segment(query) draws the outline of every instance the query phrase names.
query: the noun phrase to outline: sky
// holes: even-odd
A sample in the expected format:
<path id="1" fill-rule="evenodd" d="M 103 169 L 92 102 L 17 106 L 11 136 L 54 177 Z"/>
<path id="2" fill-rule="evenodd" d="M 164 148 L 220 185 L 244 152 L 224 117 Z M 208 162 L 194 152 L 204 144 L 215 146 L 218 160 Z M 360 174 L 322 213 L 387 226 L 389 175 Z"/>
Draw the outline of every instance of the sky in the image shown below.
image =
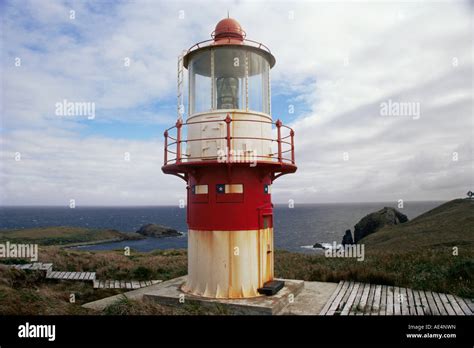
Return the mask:
<path id="1" fill-rule="evenodd" d="M 180 179 L 160 172 L 163 161 L 163 131 L 176 122 L 176 67 L 179 54 L 197 42 L 208 39 L 217 22 L 228 14 L 239 21 L 250 39 L 266 43 L 278 61 L 272 71 L 272 115 L 295 129 L 297 173 L 276 179 L 272 189 L 273 202 L 310 203 L 447 200 L 464 196 L 469 189 L 474 191 L 473 40 L 473 21 L 474 3 L 470 1 L 316 1 L 205 1 L 193 2 L 171 1 L 47 1 L 2 1 L 0 5 L 1 18 L 0 157 L 0 205 L 69 205 L 72 198 L 76 205 L 173 205 L 185 198 L 185 183 Z M 57 104 L 64 100 L 95 103 L 94 117 L 56 115 Z"/>

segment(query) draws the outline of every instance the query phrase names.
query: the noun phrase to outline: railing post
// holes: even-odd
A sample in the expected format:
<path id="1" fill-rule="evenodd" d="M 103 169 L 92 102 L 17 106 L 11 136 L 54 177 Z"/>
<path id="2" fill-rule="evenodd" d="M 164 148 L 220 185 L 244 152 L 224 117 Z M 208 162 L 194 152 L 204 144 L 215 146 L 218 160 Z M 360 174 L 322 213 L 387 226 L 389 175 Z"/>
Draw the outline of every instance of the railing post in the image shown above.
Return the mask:
<path id="1" fill-rule="evenodd" d="M 181 119 L 178 119 L 176 123 L 177 131 L 177 135 L 176 146 L 177 144 L 176 151 L 176 162 L 178 165 L 181 161 L 181 128 L 183 123 Z"/>
<path id="2" fill-rule="evenodd" d="M 278 149 L 278 162 L 281 163 L 282 163 L 282 154 L 281 135 L 281 130 L 282 122 L 278 119 L 275 124 L 277 128 L 277 132 L 278 138 L 277 137 Z"/>
<path id="3" fill-rule="evenodd" d="M 230 127 L 231 119 L 229 115 L 228 113 L 225 119 L 226 125 L 226 130 L 227 152 L 227 163 L 231 162 L 230 161 L 231 151 L 231 142 Z"/>
<path id="4" fill-rule="evenodd" d="M 294 166 L 295 162 L 294 145 L 294 132 L 292 128 L 290 132 L 291 142 L 291 157 L 292 163 Z"/>
<path id="5" fill-rule="evenodd" d="M 164 165 L 167 165 L 168 160 L 167 157 L 168 151 L 167 146 L 168 148 L 168 133 L 167 129 L 164 133 Z"/>

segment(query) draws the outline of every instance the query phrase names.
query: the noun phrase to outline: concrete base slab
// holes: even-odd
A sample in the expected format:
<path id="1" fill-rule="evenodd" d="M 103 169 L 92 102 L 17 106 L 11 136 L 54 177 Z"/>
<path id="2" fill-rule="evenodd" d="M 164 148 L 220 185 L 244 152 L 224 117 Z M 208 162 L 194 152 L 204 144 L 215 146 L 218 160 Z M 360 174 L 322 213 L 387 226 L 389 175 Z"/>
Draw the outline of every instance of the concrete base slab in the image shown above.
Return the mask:
<path id="1" fill-rule="evenodd" d="M 303 291 L 296 297 L 294 301 L 286 306 L 282 311 L 277 314 L 282 315 L 319 315 L 324 306 L 329 300 L 331 296 L 338 286 L 338 283 L 322 282 L 313 281 L 308 283 L 306 280 Z"/>
<path id="2" fill-rule="evenodd" d="M 149 286 L 126 292 L 116 295 L 108 297 L 84 304 L 83 303 L 82 307 L 100 311 L 104 310 L 108 306 L 112 304 L 120 299 L 124 296 L 130 299 L 136 300 L 140 300 L 143 298 L 143 294 L 150 290 L 160 286 L 167 282 L 162 282 L 164 283 L 159 283 Z"/>
<path id="3" fill-rule="evenodd" d="M 181 287 L 186 280 L 186 276 L 182 276 L 162 283 L 152 288 L 150 286 L 143 294 L 143 298 L 151 299 L 162 305 L 173 306 L 183 306 L 183 299 L 185 304 L 198 304 L 202 306 L 217 307 L 222 307 L 228 310 L 229 314 L 258 315 L 271 315 L 276 314 L 295 299 L 299 293 L 303 290 L 305 282 L 300 280 L 277 279 L 284 281 L 285 285 L 276 295 L 270 296 L 260 296 L 252 298 L 240 299 L 215 299 L 196 296 L 182 292 Z"/>

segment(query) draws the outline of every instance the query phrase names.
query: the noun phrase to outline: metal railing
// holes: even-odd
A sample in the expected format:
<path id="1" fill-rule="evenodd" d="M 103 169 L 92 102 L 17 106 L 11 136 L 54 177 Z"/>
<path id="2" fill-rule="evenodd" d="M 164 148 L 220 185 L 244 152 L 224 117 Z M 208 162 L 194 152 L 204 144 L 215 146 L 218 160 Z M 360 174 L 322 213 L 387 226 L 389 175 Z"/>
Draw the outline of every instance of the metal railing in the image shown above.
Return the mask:
<path id="1" fill-rule="evenodd" d="M 259 48 L 264 50 L 271 54 L 270 50 L 267 46 L 262 43 L 253 40 L 247 39 L 246 38 L 242 40 L 242 44 L 247 46 Z M 216 41 L 213 39 L 209 39 L 197 43 L 192 46 L 188 49 L 186 54 L 188 54 L 193 51 L 204 47 L 212 46 L 212 44 Z M 219 39 L 219 43 L 225 40 L 228 40 L 228 43 L 232 43 L 231 42 L 236 39 L 234 38 L 228 37 L 230 38 Z"/>
<path id="2" fill-rule="evenodd" d="M 179 119 L 174 126 L 165 130 L 164 135 L 164 165 L 194 163 L 207 160 L 212 160 L 217 158 L 217 154 L 212 156 L 201 156 L 193 157 L 188 154 L 183 154 L 182 149 L 182 144 L 191 142 L 207 140 L 225 140 L 227 150 L 227 154 L 225 162 L 229 163 L 233 162 L 232 154 L 233 150 L 232 144 L 232 140 L 259 140 L 277 143 L 277 152 L 264 155 L 255 155 L 257 160 L 279 164 L 295 165 L 294 142 L 294 131 L 290 127 L 286 126 L 279 120 L 275 122 L 259 120 L 243 119 L 232 119 L 228 113 L 225 119 L 194 121 L 184 123 Z M 231 133 L 231 122 L 252 122 L 270 124 L 275 126 L 277 131 L 277 138 L 234 136 Z M 183 128 L 190 125 L 210 123 L 219 123 L 225 121 L 226 127 L 225 136 L 219 137 L 209 137 L 188 139 L 183 136 Z M 288 131 L 287 135 L 282 136 L 282 128 Z M 170 133 L 173 131 L 177 132 L 174 138 Z M 174 155 L 174 158 L 169 158 L 169 154 Z M 290 157 L 284 157 L 288 152 Z"/>

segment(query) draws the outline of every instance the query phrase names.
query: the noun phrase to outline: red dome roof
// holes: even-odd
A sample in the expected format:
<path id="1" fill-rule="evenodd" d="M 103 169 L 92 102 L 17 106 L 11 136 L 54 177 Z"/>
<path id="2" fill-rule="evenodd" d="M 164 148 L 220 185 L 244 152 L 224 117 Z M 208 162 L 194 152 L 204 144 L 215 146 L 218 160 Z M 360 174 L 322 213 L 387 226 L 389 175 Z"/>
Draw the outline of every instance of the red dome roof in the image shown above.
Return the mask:
<path id="1" fill-rule="evenodd" d="M 223 39 L 236 39 L 242 41 L 246 35 L 240 25 L 235 19 L 229 18 L 225 18 L 218 22 L 214 31 L 213 36 L 216 41 Z"/>

